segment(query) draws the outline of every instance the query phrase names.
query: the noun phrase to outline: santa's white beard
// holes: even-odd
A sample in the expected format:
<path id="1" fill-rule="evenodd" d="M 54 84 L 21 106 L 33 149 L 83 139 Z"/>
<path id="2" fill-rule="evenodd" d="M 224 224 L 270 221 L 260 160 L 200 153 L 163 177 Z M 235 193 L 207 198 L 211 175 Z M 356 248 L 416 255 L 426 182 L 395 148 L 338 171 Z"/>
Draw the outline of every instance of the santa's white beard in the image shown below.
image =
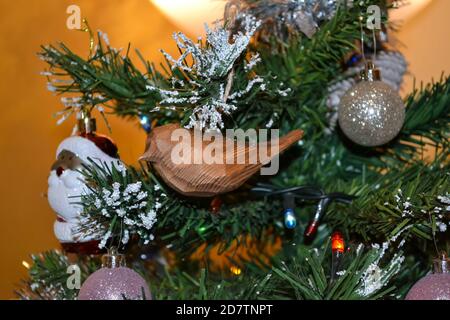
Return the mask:
<path id="1" fill-rule="evenodd" d="M 76 232 L 80 225 L 79 217 L 82 211 L 82 207 L 76 203 L 81 201 L 80 195 L 90 192 L 83 182 L 83 176 L 79 172 L 67 169 L 58 177 L 55 170 L 52 170 L 48 179 L 48 200 L 51 207 L 64 222 L 59 221 L 55 221 L 54 226 L 54 233 L 60 242 L 84 242 L 92 240 L 96 238 L 95 236 L 87 236 Z"/>

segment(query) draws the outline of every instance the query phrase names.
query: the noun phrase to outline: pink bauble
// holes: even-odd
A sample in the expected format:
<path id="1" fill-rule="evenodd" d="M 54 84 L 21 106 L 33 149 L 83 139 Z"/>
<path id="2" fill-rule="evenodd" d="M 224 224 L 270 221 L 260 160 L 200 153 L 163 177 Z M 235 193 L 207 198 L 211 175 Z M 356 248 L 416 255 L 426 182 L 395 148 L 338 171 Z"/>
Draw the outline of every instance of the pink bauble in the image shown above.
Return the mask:
<path id="1" fill-rule="evenodd" d="M 426 276 L 420 280 L 414 285 L 406 296 L 406 300 L 450 300 L 450 273 L 442 273 L 440 274 L 430 274 Z"/>
<path id="2" fill-rule="evenodd" d="M 141 276 L 130 268 L 125 267 L 107 268 L 105 267 L 98 270 L 89 276 L 83 284 L 80 290 L 78 297 L 79 300 L 124 300 L 124 298 L 130 300 L 151 300 L 152 298 L 147 284 Z"/>

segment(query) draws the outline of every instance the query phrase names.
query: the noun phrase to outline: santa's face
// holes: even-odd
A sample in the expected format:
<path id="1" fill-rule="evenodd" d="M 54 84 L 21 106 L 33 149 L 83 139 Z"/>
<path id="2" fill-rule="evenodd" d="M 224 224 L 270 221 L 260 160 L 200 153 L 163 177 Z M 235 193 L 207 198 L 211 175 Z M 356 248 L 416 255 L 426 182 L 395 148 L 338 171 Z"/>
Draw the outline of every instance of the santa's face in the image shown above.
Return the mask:
<path id="1" fill-rule="evenodd" d="M 83 208 L 78 204 L 81 200 L 80 196 L 89 192 L 88 188 L 85 185 L 83 175 L 78 171 L 81 167 L 82 161 L 73 153 L 63 149 L 58 155 L 56 162 L 53 164 L 48 181 L 48 200 L 51 207 L 57 214 L 57 219 L 54 225 L 54 231 L 56 236 L 60 242 L 85 242 L 93 239 L 93 237 L 86 237 L 76 233 L 76 229 L 80 226 L 79 218 Z"/>
<path id="2" fill-rule="evenodd" d="M 89 194 L 90 190 L 85 184 L 84 176 L 77 170 L 82 169 L 82 163 L 90 165 L 90 161 L 93 161 L 99 165 L 105 164 L 109 166 L 123 167 L 123 163 L 118 159 L 117 148 L 111 140 L 98 134 L 91 137 L 97 144 L 87 138 L 79 136 L 71 136 L 62 141 L 58 147 L 57 152 L 57 159 L 52 167 L 48 181 L 48 200 L 50 205 L 57 215 L 57 220 L 54 225 L 54 231 L 56 236 L 60 242 L 69 244 L 76 243 L 83 243 L 101 239 L 101 234 L 94 234 L 88 231 L 89 235 L 82 233 L 82 225 L 80 221 L 80 215 L 83 209 L 80 203 L 82 194 Z M 111 151 L 111 154 L 103 152 L 103 150 Z"/>

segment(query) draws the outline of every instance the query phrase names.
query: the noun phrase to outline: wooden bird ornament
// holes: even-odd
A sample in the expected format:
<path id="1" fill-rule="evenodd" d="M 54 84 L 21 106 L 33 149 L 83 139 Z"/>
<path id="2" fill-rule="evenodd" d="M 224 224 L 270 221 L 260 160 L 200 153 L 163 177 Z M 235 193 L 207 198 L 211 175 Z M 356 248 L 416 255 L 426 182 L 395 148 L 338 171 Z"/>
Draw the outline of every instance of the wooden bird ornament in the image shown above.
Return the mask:
<path id="1" fill-rule="evenodd" d="M 154 128 L 148 135 L 145 152 L 140 159 L 151 163 L 158 174 L 170 187 L 183 195 L 197 197 L 209 197 L 233 191 L 245 183 L 248 179 L 276 156 L 293 144 L 301 139 L 304 131 L 294 130 L 279 139 L 273 139 L 267 142 L 251 143 L 238 143 L 234 140 L 217 132 L 214 136 L 220 135 L 219 140 L 198 130 L 189 130 L 181 128 L 179 124 L 169 124 Z M 273 144 L 277 144 L 278 148 L 272 149 Z M 265 148 L 262 156 L 260 148 Z M 204 156 L 209 155 L 214 161 Z"/>

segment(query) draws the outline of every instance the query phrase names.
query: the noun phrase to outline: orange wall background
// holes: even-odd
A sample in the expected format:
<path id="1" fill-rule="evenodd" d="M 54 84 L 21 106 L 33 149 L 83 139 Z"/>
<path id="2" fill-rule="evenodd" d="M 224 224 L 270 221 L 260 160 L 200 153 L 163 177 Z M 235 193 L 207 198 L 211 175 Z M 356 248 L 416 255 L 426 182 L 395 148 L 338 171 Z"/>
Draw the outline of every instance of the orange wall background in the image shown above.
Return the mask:
<path id="1" fill-rule="evenodd" d="M 57 127 L 53 114 L 61 108 L 60 98 L 46 90 L 46 78 L 39 74 L 47 65 L 36 57 L 41 45 L 61 41 L 80 54 L 88 54 L 88 34 L 66 29 L 66 8 L 73 3 L 80 6 L 82 16 L 87 18 L 93 30 L 99 29 L 107 33 L 112 45 L 118 48 L 127 46 L 129 42 L 151 60 L 158 62 L 162 58 L 158 49 L 163 48 L 175 55 L 175 48 L 171 35 L 177 29 L 147 0 L 89 0 L 44 0 L 34 1 L 24 0 L 4 1 L 0 1 L 0 66 L 2 107 L 0 109 L 0 182 L 0 234 L 0 298 L 13 298 L 13 287 L 26 275 L 26 270 L 20 263 L 24 260 L 30 261 L 29 254 L 59 247 L 53 233 L 53 224 L 55 217 L 44 196 L 47 189 L 47 178 L 58 144 L 72 132 L 74 118 Z M 136 124 L 112 117 L 108 117 L 113 130 L 111 136 L 119 146 L 121 157 L 126 163 L 133 163 L 144 150 L 145 134 Z M 99 132 L 109 134 L 99 117 Z"/>
<path id="2" fill-rule="evenodd" d="M 413 18 L 405 23 L 401 29 L 396 35 L 398 42 L 398 49 L 403 52 L 409 64 L 409 73 L 405 78 L 403 89 L 404 93 L 412 92 L 414 77 L 418 85 L 422 81 L 425 83 L 431 82 L 432 77 L 437 81 L 443 72 L 448 76 L 450 72 L 450 1 L 446 0 L 431 0 L 433 1 Z"/>
<path id="3" fill-rule="evenodd" d="M 74 3 L 81 7 L 82 16 L 87 18 L 92 28 L 107 32 L 112 45 L 116 47 L 126 47 L 130 41 L 132 46 L 140 49 L 144 56 L 155 62 L 161 62 L 160 47 L 175 55 L 176 49 L 170 34 L 178 29 L 147 0 L 90 0 L 59 1 L 49 0 L 32 1 L 26 0 L 4 1 L 0 2 L 0 95 L 2 99 L 0 110 L 0 201 L 0 299 L 13 298 L 13 289 L 20 279 L 26 275 L 26 269 L 20 264 L 24 260 L 30 261 L 29 254 L 59 247 L 53 235 L 53 222 L 55 217 L 44 196 L 47 188 L 47 178 L 50 166 L 54 160 L 56 147 L 66 137 L 70 135 L 74 122 L 69 120 L 60 126 L 56 126 L 56 120 L 52 115 L 62 107 L 58 98 L 46 90 L 46 78 L 38 75 L 46 65 L 35 56 L 40 45 L 62 41 L 76 52 L 88 54 L 88 37 L 83 33 L 66 29 L 66 7 Z M 450 0 L 434 0 L 431 5 L 404 26 L 397 38 L 403 43 L 402 49 L 410 63 L 410 70 L 418 79 L 427 82 L 433 77 L 438 78 L 443 70 L 450 74 Z M 115 140 L 119 147 L 122 159 L 133 164 L 144 149 L 145 134 L 136 124 L 109 117 L 113 132 L 110 136 Z M 411 76 L 405 84 L 405 93 L 410 90 L 412 83 Z M 108 133 L 99 118 L 100 132 Z"/>

